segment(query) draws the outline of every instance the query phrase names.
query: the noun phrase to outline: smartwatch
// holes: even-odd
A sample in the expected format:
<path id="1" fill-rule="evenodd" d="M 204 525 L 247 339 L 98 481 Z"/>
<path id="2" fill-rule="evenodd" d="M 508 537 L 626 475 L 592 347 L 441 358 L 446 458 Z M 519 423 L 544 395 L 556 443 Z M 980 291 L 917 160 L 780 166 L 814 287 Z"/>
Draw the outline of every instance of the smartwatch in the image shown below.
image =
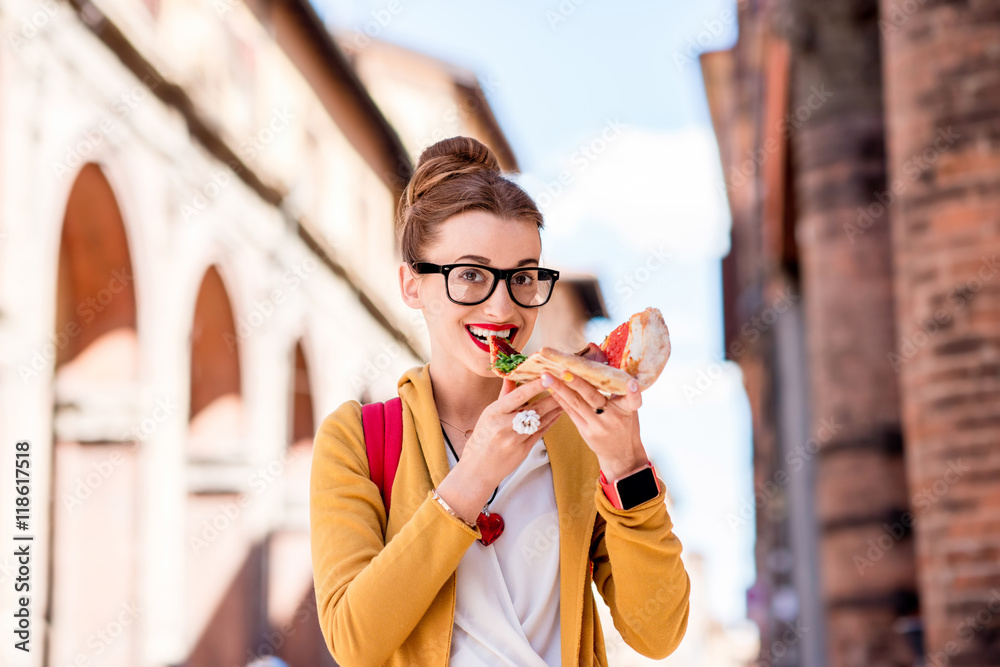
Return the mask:
<path id="1" fill-rule="evenodd" d="M 605 494 L 613 506 L 617 509 L 628 510 L 658 496 L 660 492 L 660 486 L 651 463 L 647 461 L 644 465 L 630 472 L 615 480 L 613 484 L 607 481 L 602 470 L 600 476 L 600 482 Z"/>

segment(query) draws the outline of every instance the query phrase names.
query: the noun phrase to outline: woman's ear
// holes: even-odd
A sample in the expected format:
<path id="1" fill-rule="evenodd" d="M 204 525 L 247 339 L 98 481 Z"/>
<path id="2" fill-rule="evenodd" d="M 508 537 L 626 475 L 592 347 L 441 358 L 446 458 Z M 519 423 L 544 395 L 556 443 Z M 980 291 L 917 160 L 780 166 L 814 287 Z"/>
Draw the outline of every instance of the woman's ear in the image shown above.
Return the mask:
<path id="1" fill-rule="evenodd" d="M 399 279 L 402 301 L 409 307 L 415 309 L 421 309 L 423 305 L 419 294 L 417 278 L 413 274 L 406 262 L 402 262 L 399 267 Z"/>

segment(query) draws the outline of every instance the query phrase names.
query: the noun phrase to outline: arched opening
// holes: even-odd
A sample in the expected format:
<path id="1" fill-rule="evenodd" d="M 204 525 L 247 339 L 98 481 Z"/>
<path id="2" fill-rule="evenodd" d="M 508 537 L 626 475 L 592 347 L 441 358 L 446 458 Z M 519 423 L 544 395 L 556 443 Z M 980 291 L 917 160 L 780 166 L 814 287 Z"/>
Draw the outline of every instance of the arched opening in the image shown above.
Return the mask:
<path id="1" fill-rule="evenodd" d="M 311 449 L 316 427 L 313 408 L 313 400 L 309 373 L 301 341 L 295 345 L 292 375 L 292 401 L 291 440 L 290 444 L 293 449 L 305 447 Z"/>
<path id="2" fill-rule="evenodd" d="M 136 548 L 139 522 L 137 449 L 145 435 L 138 427 L 144 416 L 137 409 L 134 387 L 139 367 L 136 302 L 130 252 L 123 219 L 110 184 L 96 163 L 83 166 L 70 191 L 63 222 L 58 258 L 54 352 L 54 442 L 52 478 L 51 573 L 48 602 L 52 629 L 47 635 L 48 664 L 73 664 L 84 654 L 89 658 L 99 653 L 101 664 L 126 667 L 138 663 Z"/>
<path id="3" fill-rule="evenodd" d="M 231 304 L 221 276 L 215 267 L 210 267 L 203 278 L 197 297 L 191 334 L 190 393 L 190 421 L 187 457 L 192 461 L 239 460 L 242 454 L 240 447 L 243 424 L 239 346 Z"/>
<path id="4" fill-rule="evenodd" d="M 58 384 L 70 391 L 75 386 L 120 385 L 134 381 L 137 375 L 138 349 L 136 330 L 136 299 L 133 287 L 132 267 L 123 220 L 110 186 L 97 164 L 88 164 L 82 169 L 75 182 L 68 201 L 61 235 L 58 276 L 56 334 L 64 334 L 65 343 L 57 346 Z"/>
<path id="5" fill-rule="evenodd" d="M 268 637 L 294 633 L 296 640 L 275 647 L 274 653 L 291 665 L 310 665 L 323 666 L 335 664 L 330 656 L 321 632 L 315 603 L 308 527 L 310 468 L 314 436 L 317 427 L 313 407 L 313 396 L 309 370 L 303 344 L 299 340 L 292 351 L 290 381 L 289 439 L 283 467 L 285 495 L 284 519 L 269 539 L 268 566 Z"/>
<path id="6" fill-rule="evenodd" d="M 266 548 L 247 519 L 257 497 L 256 481 L 247 482 L 254 473 L 248 469 L 249 454 L 245 442 L 245 413 L 243 405 L 240 348 L 232 305 L 220 272 L 213 266 L 206 271 L 197 293 L 190 335 L 190 410 L 186 456 L 188 487 L 187 513 L 186 622 L 191 645 L 186 667 L 246 664 L 248 651 L 259 644 L 264 624 L 264 573 Z"/>

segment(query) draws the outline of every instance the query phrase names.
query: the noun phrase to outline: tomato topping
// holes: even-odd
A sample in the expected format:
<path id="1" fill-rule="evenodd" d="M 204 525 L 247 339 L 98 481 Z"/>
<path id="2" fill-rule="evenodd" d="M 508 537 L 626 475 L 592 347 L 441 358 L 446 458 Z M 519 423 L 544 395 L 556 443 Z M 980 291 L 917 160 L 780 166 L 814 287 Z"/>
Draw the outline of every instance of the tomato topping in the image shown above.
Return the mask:
<path id="1" fill-rule="evenodd" d="M 622 357 L 626 343 L 627 343 L 630 330 L 630 321 L 626 321 L 609 334 L 600 347 L 604 351 L 608 358 L 609 365 L 618 368 L 622 368 Z"/>
<path id="2" fill-rule="evenodd" d="M 503 352 L 509 355 L 517 354 L 518 353 L 505 339 L 491 335 L 488 338 L 491 348 L 495 348 L 498 352 Z"/>

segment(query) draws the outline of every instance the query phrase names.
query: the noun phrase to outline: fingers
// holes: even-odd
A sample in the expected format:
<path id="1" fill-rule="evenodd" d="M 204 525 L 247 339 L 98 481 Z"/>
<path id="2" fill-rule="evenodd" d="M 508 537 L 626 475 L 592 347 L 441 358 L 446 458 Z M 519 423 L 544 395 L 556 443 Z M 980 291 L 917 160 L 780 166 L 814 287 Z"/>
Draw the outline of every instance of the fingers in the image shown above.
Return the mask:
<path id="1" fill-rule="evenodd" d="M 579 425 L 584 424 L 587 418 L 583 413 L 579 405 L 566 399 L 564 396 L 556 396 L 561 408 L 568 414 L 575 424 Z M 589 411 L 589 408 L 584 407 L 583 410 Z"/>
<path id="2" fill-rule="evenodd" d="M 558 403 L 552 395 L 545 393 L 544 398 L 528 403 L 523 406 L 523 409 L 533 409 L 542 414 L 547 412 L 558 406 Z"/>
<path id="3" fill-rule="evenodd" d="M 574 420 L 582 419 L 585 414 L 591 412 L 597 408 L 608 408 L 613 407 L 625 413 L 635 412 L 641 405 L 641 396 L 638 384 L 633 378 L 628 384 L 627 393 L 623 395 L 613 395 L 606 397 L 592 385 L 578 377 L 573 377 L 568 381 L 553 377 L 547 373 L 542 376 L 548 382 L 551 377 L 550 391 L 559 404 L 567 411 Z"/>
<path id="4" fill-rule="evenodd" d="M 508 378 L 504 377 L 502 381 L 502 386 L 501 391 L 499 396 L 502 397 L 512 392 L 516 387 L 516 383 Z"/>
<path id="5" fill-rule="evenodd" d="M 547 373 L 543 374 L 543 380 L 547 376 L 551 382 L 550 388 L 554 394 L 564 401 L 572 405 L 578 410 L 592 409 L 604 405 L 606 401 L 605 397 L 592 385 L 581 378 L 566 371 L 561 377 L 557 378 Z"/>
<path id="6" fill-rule="evenodd" d="M 546 420 L 554 420 L 564 411 L 553 396 L 548 396 L 545 398 L 535 402 L 521 408 L 517 408 L 516 412 L 528 410 L 533 410 L 539 415 L 540 421 L 540 427 L 546 423 Z"/>
<path id="7" fill-rule="evenodd" d="M 541 383 L 541 378 L 537 378 L 518 386 L 508 393 L 502 394 L 497 401 L 501 410 L 508 412 L 513 412 L 535 395 L 545 390 Z M 505 384 L 508 380 L 504 378 Z"/>
<path id="8" fill-rule="evenodd" d="M 561 407 L 558 407 L 541 417 L 539 430 L 530 436 L 529 439 L 532 443 L 545 434 L 549 429 L 558 419 L 562 415 L 564 411 Z"/>
<path id="9" fill-rule="evenodd" d="M 617 396 L 613 397 L 615 406 L 629 412 L 637 411 L 642 402 L 641 395 L 636 380 L 630 381 L 627 393 L 623 396 Z"/>
<path id="10" fill-rule="evenodd" d="M 553 380 L 550 389 L 552 393 L 551 397 L 571 418 L 577 424 L 582 417 L 581 411 L 590 409 L 577 392 L 569 390 L 561 380 Z"/>

